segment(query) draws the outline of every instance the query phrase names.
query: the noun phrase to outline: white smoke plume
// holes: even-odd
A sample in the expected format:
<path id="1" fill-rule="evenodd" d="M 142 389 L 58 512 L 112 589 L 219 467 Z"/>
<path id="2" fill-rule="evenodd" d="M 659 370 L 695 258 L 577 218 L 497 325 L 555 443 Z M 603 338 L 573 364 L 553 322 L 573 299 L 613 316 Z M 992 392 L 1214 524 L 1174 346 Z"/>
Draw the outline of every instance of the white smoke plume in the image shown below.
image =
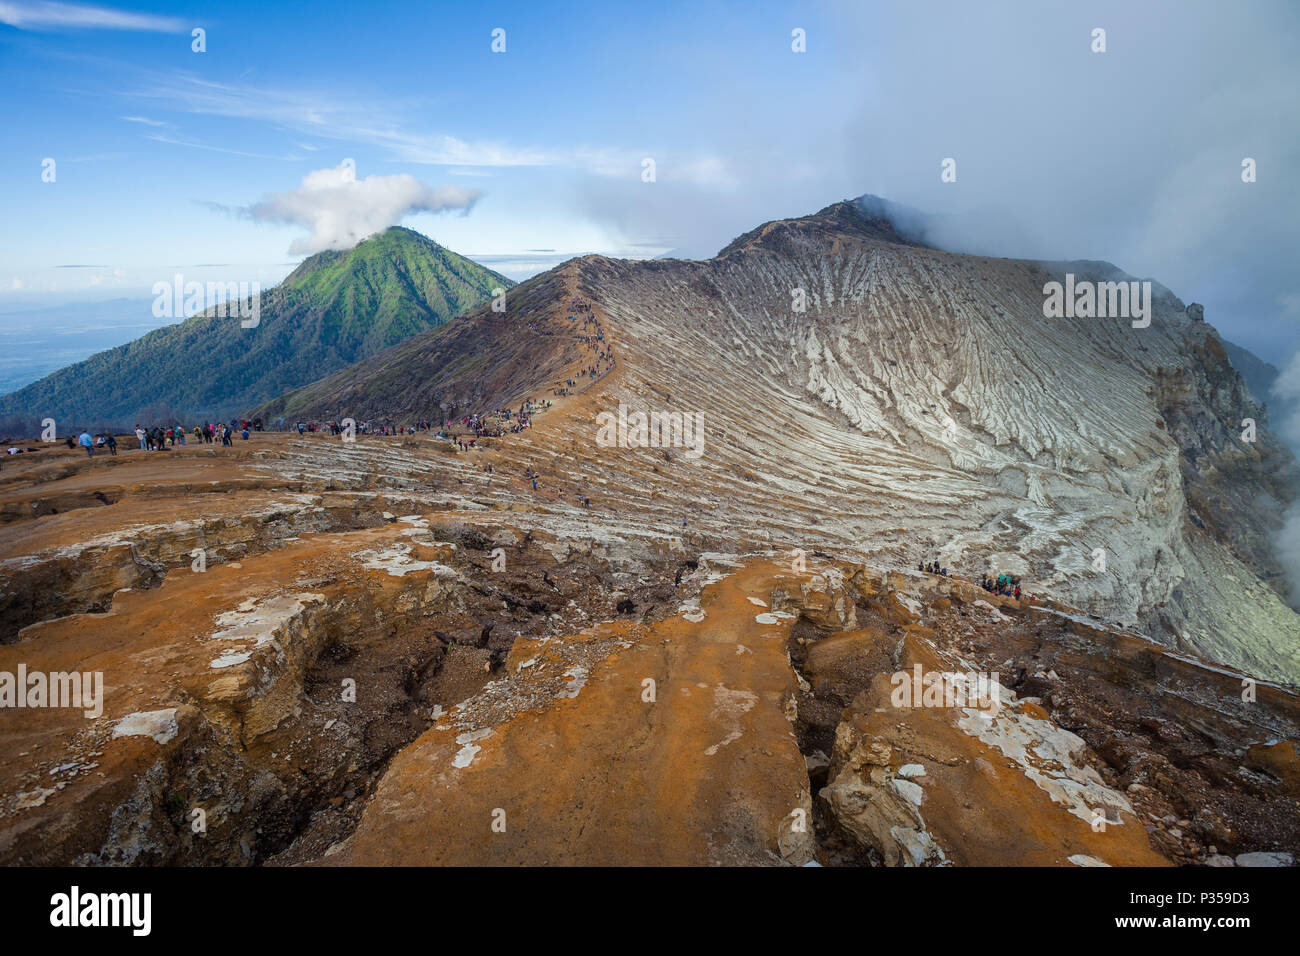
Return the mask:
<path id="1" fill-rule="evenodd" d="M 1270 407 L 1278 406 L 1281 412 L 1277 420 L 1277 428 L 1282 437 L 1300 457 L 1300 352 L 1298 350 L 1271 385 Z"/>
<path id="2" fill-rule="evenodd" d="M 1283 569 L 1290 589 L 1288 602 L 1293 609 L 1300 610 L 1300 502 L 1296 502 L 1285 513 L 1283 526 L 1274 539 L 1274 548 L 1276 557 Z"/>
<path id="3" fill-rule="evenodd" d="M 1297 351 L 1271 385 L 1269 407 L 1275 411 L 1277 432 L 1300 458 L 1300 351 Z M 1276 555 L 1284 570 L 1290 585 L 1290 605 L 1300 611 L 1300 500 L 1296 500 L 1286 512 L 1283 526 L 1274 541 Z"/>
<path id="4" fill-rule="evenodd" d="M 299 188 L 270 195 L 249 207 L 246 212 L 254 221 L 293 224 L 310 230 L 310 235 L 293 241 L 289 248 L 289 254 L 312 254 L 328 249 L 349 249 L 363 239 L 398 223 L 409 214 L 420 212 L 441 212 L 457 210 L 467 214 L 481 195 L 481 190 L 451 186 L 433 187 L 406 174 L 357 178 L 353 164 L 346 161 L 337 167 L 314 171 L 305 176 Z"/>

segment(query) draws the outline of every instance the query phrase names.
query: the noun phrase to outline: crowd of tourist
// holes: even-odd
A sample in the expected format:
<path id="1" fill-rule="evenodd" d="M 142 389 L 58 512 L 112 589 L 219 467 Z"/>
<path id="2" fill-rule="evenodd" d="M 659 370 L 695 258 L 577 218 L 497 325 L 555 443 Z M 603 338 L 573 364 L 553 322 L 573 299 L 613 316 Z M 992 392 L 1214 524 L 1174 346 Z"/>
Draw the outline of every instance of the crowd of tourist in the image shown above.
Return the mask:
<path id="1" fill-rule="evenodd" d="M 1003 573 L 995 577 L 984 576 L 981 582 L 981 586 L 986 592 L 1012 597 L 1019 601 L 1022 595 L 1019 577 Z"/>
<path id="2" fill-rule="evenodd" d="M 1010 597 L 1019 601 L 1024 593 L 1021 588 L 1021 579 L 1008 573 L 1000 573 L 995 576 L 982 574 L 979 584 L 982 589 L 989 593 Z M 937 560 L 927 562 L 923 561 L 917 564 L 917 570 L 922 572 L 946 577 L 950 572 Z"/>
<path id="3" fill-rule="evenodd" d="M 230 446 L 236 436 L 248 441 L 253 431 L 261 431 L 263 427 L 261 418 L 249 419 L 234 418 L 229 422 L 205 422 L 188 427 L 178 424 L 144 426 L 137 423 L 132 434 L 141 451 L 159 451 L 188 445 L 192 439 L 194 444 L 220 444 Z M 102 450 L 115 457 L 118 446 L 117 436 L 111 430 L 94 433 L 84 429 L 76 438 L 69 434 L 64 440 L 68 448 L 83 447 L 88 457 L 93 457 L 96 450 Z"/>
<path id="4" fill-rule="evenodd" d="M 575 374 L 564 380 L 556 382 L 552 393 L 559 396 L 568 395 L 581 384 L 587 384 L 601 377 L 616 365 L 612 350 L 606 343 L 603 329 L 590 304 L 580 297 L 574 297 L 571 301 L 568 319 L 573 324 L 575 341 L 588 353 L 589 362 Z"/>

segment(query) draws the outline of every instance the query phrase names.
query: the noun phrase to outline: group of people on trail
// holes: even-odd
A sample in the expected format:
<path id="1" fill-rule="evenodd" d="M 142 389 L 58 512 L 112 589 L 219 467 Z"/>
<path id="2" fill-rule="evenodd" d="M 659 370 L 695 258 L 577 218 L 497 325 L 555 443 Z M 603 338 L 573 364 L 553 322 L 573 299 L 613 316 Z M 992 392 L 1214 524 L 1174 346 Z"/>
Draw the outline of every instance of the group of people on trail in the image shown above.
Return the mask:
<path id="1" fill-rule="evenodd" d="M 249 439 L 251 430 L 262 430 L 261 418 L 251 419 L 233 419 L 228 423 L 221 422 L 215 423 L 206 422 L 192 426 L 192 430 L 178 424 L 165 425 L 157 424 L 147 428 L 137 422 L 132 433 L 141 451 L 158 451 L 186 445 L 191 436 L 195 444 L 219 442 L 228 446 L 233 444 L 233 438 L 237 433 L 245 440 Z M 93 434 L 87 429 L 81 431 L 75 438 L 70 434 L 63 440 L 69 449 L 84 448 L 88 457 L 92 457 L 97 449 L 106 451 L 113 456 L 117 455 L 118 441 L 113 431 L 107 430 Z"/>
<path id="2" fill-rule="evenodd" d="M 498 438 L 510 434 L 517 434 L 531 427 L 533 414 L 538 411 L 547 410 L 551 405 L 550 401 L 537 402 L 530 398 L 520 405 L 518 410 L 510 408 L 497 409 L 489 413 L 464 416 L 457 420 L 448 420 L 443 431 L 439 433 L 439 437 L 452 438 L 450 433 L 456 430 L 472 432 L 475 438 Z"/>
<path id="3" fill-rule="evenodd" d="M 487 413 L 476 413 L 447 420 L 435 437 L 447 441 L 459 450 L 466 451 L 479 448 L 478 440 L 484 438 L 499 438 L 512 434 L 517 434 L 532 427 L 534 414 L 551 409 L 552 403 L 548 400 L 540 400 L 529 397 L 517 408 L 499 408 Z"/>
<path id="4" fill-rule="evenodd" d="M 1022 595 L 1020 584 L 1020 578 L 1004 573 L 993 578 L 985 576 L 981 582 L 981 587 L 987 592 L 1010 597 L 1019 600 Z"/>
<path id="5" fill-rule="evenodd" d="M 493 430 L 489 425 L 483 434 L 498 438 L 503 434 L 520 432 L 530 427 L 533 415 L 549 409 L 553 404 L 548 400 L 536 400 L 528 397 L 518 410 L 510 408 L 496 409 L 488 418 L 496 418 L 495 435 L 491 434 Z"/>
<path id="6" fill-rule="evenodd" d="M 1019 601 L 1022 596 L 1021 584 L 1020 578 L 1007 573 L 1002 573 L 992 577 L 985 575 L 981 575 L 980 586 L 984 591 L 994 594 L 1011 597 Z M 926 573 L 944 576 L 948 576 L 948 569 L 936 561 L 918 563 L 917 570 Z"/>
<path id="7" fill-rule="evenodd" d="M 191 434 L 195 444 L 214 444 L 218 442 L 224 446 L 233 446 L 233 437 L 237 434 L 244 440 L 249 440 L 252 430 L 262 430 L 261 419 L 233 419 L 229 422 L 204 422 L 200 425 L 194 425 L 190 431 L 183 425 L 166 426 L 156 425 L 146 429 L 137 423 L 133 431 L 142 451 L 157 451 L 186 445 Z"/>
<path id="8" fill-rule="evenodd" d="M 606 344 L 603 329 L 590 304 L 576 295 L 571 301 L 568 319 L 574 326 L 574 340 L 591 354 L 592 361 L 575 375 L 556 383 L 552 394 L 563 396 L 571 394 L 570 390 L 576 388 L 582 380 L 595 381 L 616 365 L 612 350 Z"/>

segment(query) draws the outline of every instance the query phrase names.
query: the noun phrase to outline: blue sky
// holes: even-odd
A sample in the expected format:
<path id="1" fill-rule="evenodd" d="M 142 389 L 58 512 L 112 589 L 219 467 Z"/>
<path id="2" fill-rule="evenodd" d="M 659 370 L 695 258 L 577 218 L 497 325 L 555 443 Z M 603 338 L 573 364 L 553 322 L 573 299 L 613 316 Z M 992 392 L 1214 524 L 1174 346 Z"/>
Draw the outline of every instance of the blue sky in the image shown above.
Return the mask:
<path id="1" fill-rule="evenodd" d="M 644 156 L 657 160 L 657 185 L 677 179 L 694 189 L 737 190 L 718 157 L 732 146 L 702 99 L 723 105 L 746 93 L 756 61 L 769 64 L 756 78 L 763 92 L 751 119 L 793 108 L 802 83 L 827 91 L 829 60 L 792 57 L 787 36 L 767 17 L 693 13 L 694 4 L 647 8 L 544 9 L 536 4 L 411 8 L 398 4 L 323 3 L 280 10 L 237 4 L 185 10 L 136 4 L 129 11 L 166 18 L 153 29 L 0 26 L 0 81 L 22 95 L 7 99 L 0 137 L 7 220 L 24 224 L 3 239 L 4 272 L 40 301 L 93 290 L 138 291 L 177 268 L 197 270 L 207 263 L 279 278 L 296 260 L 286 250 L 300 229 L 254 223 L 213 207 L 239 208 L 298 185 L 306 173 L 354 159 L 358 178 L 406 173 L 435 186 L 455 184 L 484 193 L 469 215 L 415 215 L 406 223 L 469 255 L 558 257 L 594 250 L 616 254 L 657 254 L 674 247 L 682 235 L 589 214 L 592 183 L 637 203 Z M 191 51 L 191 25 L 205 28 L 207 53 Z M 491 53 L 491 30 L 506 29 L 506 53 Z M 43 158 L 56 159 L 56 182 L 40 181 Z M 56 270 L 69 264 L 102 266 L 100 270 Z M 806 29 L 821 21 L 805 14 Z"/>
<path id="2" fill-rule="evenodd" d="M 1280 366 L 1300 343 L 1300 281 L 1294 267 L 1300 243 L 1297 5 L 1283 2 L 1017 3 L 983 5 L 956 2 L 359 4 L 83 5 L 0 0 L 0 213 L 0 316 L 20 310 L 149 295 L 154 282 L 171 279 L 279 281 L 330 228 L 274 220 L 302 204 L 304 178 L 354 160 L 356 176 L 399 210 L 414 190 L 441 197 L 477 195 L 469 209 L 391 217 L 517 278 L 574 254 L 706 256 L 761 221 L 805 213 L 867 191 L 953 219 L 952 245 L 989 254 L 1050 258 L 1103 258 L 1205 304 L 1207 320 Z M 1242 185 L 1238 164 L 1247 155 L 1259 161 L 1259 181 Z M 958 183 L 940 184 L 938 164 L 957 157 Z M 1107 29 L 1107 53 L 1090 51 L 1091 29 Z M 206 53 L 191 52 L 192 28 L 206 29 Z M 806 31 L 807 53 L 791 51 L 793 28 Z M 506 53 L 493 53 L 491 31 L 506 30 Z M 645 157 L 656 160 L 656 182 L 640 178 Z M 40 180 L 46 157 L 56 161 L 55 182 Z"/>

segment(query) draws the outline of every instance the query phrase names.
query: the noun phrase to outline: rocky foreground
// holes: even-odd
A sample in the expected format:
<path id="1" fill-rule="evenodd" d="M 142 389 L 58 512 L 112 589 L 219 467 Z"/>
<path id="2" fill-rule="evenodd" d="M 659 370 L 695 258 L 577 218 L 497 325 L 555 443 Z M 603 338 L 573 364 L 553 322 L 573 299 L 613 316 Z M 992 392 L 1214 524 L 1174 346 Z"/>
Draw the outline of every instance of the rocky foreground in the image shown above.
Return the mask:
<path id="1" fill-rule="evenodd" d="M 0 674 L 102 673 L 101 706 L 0 708 L 0 862 L 8 864 L 375 864 L 1288 865 L 1300 849 L 1300 700 L 1295 689 L 1205 661 L 1037 594 L 1035 603 L 992 596 L 965 579 L 930 575 L 840 553 L 771 545 L 702 520 L 665 532 L 664 500 L 601 500 L 598 480 L 575 484 L 563 459 L 519 459 L 527 443 L 457 452 L 429 437 L 357 439 L 260 435 L 238 446 L 85 458 L 54 446 L 4 462 L 0 487 Z M 524 467 L 543 476 L 535 492 Z"/>

